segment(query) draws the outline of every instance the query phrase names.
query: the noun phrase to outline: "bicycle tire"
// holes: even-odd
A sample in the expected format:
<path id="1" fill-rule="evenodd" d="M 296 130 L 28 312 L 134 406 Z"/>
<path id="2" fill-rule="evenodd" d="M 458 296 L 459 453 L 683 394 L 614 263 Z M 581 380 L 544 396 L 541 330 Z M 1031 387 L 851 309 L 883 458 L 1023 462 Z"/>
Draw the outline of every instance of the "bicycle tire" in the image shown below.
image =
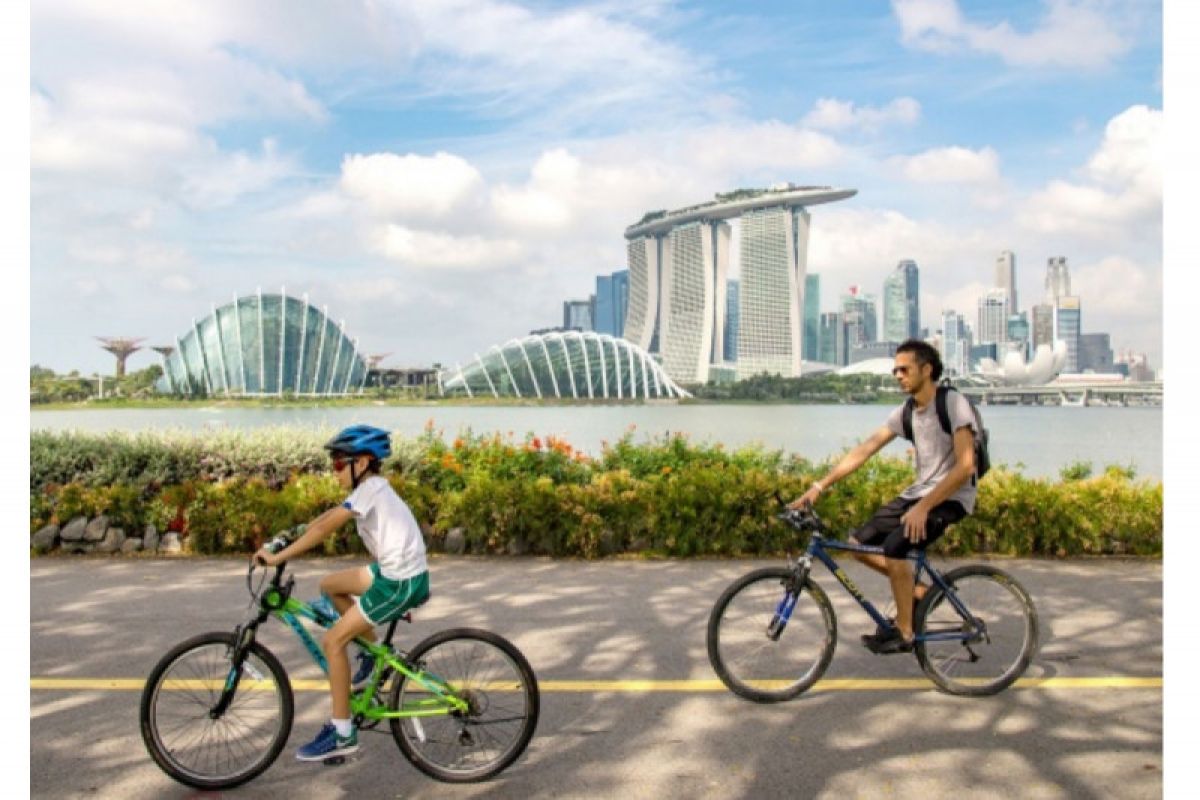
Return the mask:
<path id="1" fill-rule="evenodd" d="M 714 605 L 707 628 L 707 646 L 710 663 L 725 686 L 742 698 L 763 703 L 790 700 L 807 690 L 821 678 L 831 662 L 837 641 L 836 617 L 827 595 L 811 578 L 806 578 L 789 620 L 778 637 L 773 640 L 767 630 L 782 599 L 793 592 L 794 571 L 787 567 L 767 567 L 746 574 L 726 588 Z M 796 669 L 800 670 L 798 678 L 791 677 Z"/>
<path id="2" fill-rule="evenodd" d="M 525 750 L 535 730 L 540 712 L 540 695 L 536 677 L 524 655 L 509 640 L 486 630 L 459 628 L 439 632 L 418 643 L 408 656 L 408 662 L 439 678 L 472 704 L 468 714 L 390 719 L 393 737 L 404 756 L 418 769 L 437 780 L 452 783 L 476 782 L 488 779 L 510 766 Z M 400 709 L 408 697 L 429 697 L 429 691 L 400 673 L 392 685 L 389 702 L 390 710 Z M 495 744 L 503 734 L 511 734 L 502 744 Z"/>
<path id="3" fill-rule="evenodd" d="M 286 743 L 293 721 L 294 699 L 288 676 L 278 659 L 257 640 L 250 645 L 240 681 L 254 680 L 257 684 L 237 693 L 224 715 L 215 721 L 207 715 L 220 696 L 228 673 L 235 637 L 231 632 L 206 632 L 172 647 L 154 666 L 144 686 L 139 707 L 142 738 L 150 754 L 161 769 L 178 782 L 202 790 L 226 789 L 238 786 L 258 776 L 274 762 Z M 227 768 L 217 766 L 223 753 L 238 763 Z"/>
<path id="4" fill-rule="evenodd" d="M 1029 666 L 1037 650 L 1039 627 L 1037 612 L 1030 595 L 1014 578 L 998 568 L 985 565 L 970 565 L 947 572 L 943 577 L 974 618 L 983 622 L 985 629 L 976 641 L 917 641 L 914 650 L 921 668 L 938 687 L 950 694 L 966 696 L 986 696 L 998 693 L 1014 683 Z M 921 635 L 963 631 L 971 624 L 948 602 L 944 591 L 936 584 L 917 606 L 914 630 Z"/>

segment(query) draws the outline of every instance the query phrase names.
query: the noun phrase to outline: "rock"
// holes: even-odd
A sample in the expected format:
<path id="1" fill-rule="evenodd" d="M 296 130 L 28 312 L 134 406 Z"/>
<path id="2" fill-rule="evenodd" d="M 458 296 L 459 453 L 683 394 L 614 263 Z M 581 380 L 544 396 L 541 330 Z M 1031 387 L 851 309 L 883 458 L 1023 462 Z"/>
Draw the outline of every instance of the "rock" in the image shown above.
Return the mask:
<path id="1" fill-rule="evenodd" d="M 79 554 L 83 555 L 92 553 L 95 548 L 95 544 L 87 543 L 80 541 L 74 541 L 72 542 L 63 542 L 62 551 L 69 554 Z"/>
<path id="2" fill-rule="evenodd" d="M 160 552 L 171 554 L 177 554 L 182 552 L 182 546 L 178 533 L 172 531 L 163 535 L 160 544 Z"/>
<path id="3" fill-rule="evenodd" d="M 60 535 L 61 539 L 65 542 L 82 541 L 88 521 L 86 517 L 80 516 L 74 518 L 61 530 Z"/>
<path id="4" fill-rule="evenodd" d="M 631 541 L 628 551 L 633 552 L 640 552 L 650 548 L 649 540 L 642 536 L 640 536 Z"/>
<path id="5" fill-rule="evenodd" d="M 105 553 L 114 553 L 121 549 L 125 541 L 126 537 L 122 529 L 115 527 L 109 527 L 106 532 L 104 538 L 100 543 L 96 545 L 96 552 Z"/>
<path id="6" fill-rule="evenodd" d="M 51 524 L 44 527 L 32 535 L 31 540 L 31 546 L 36 552 L 41 553 L 51 551 L 58 540 L 60 531 L 59 526 Z"/>
<path id="7" fill-rule="evenodd" d="M 103 540 L 109 525 L 109 518 L 105 515 L 100 515 L 89 522 L 86 527 L 83 536 L 84 540 L 90 542 L 99 542 Z"/>
<path id="8" fill-rule="evenodd" d="M 445 539 L 445 551 L 449 554 L 459 555 L 464 552 L 466 543 L 465 538 L 465 533 L 463 528 L 459 527 L 450 529 L 447 533 Z"/>
<path id="9" fill-rule="evenodd" d="M 143 545 L 143 540 L 135 537 L 125 539 L 121 547 L 121 553 L 126 554 L 136 552 L 141 550 Z"/>
<path id="10" fill-rule="evenodd" d="M 506 550 L 509 555 L 516 556 L 521 556 L 526 554 L 529 550 L 527 542 L 523 536 L 515 536 L 508 544 Z"/>
<path id="11" fill-rule="evenodd" d="M 151 552 L 157 551 L 159 544 L 159 536 L 155 526 L 152 524 L 147 524 L 142 541 L 142 546 L 144 550 Z"/>

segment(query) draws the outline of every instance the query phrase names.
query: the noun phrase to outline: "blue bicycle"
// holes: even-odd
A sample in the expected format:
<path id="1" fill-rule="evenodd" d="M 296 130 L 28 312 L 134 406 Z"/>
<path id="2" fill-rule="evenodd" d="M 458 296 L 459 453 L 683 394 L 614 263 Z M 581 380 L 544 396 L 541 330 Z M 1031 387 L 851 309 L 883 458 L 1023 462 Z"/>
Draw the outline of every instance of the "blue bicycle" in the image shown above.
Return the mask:
<path id="1" fill-rule="evenodd" d="M 777 516 L 810 539 L 804 554 L 786 566 L 761 568 L 739 578 L 720 595 L 711 613 L 707 633 L 709 661 L 724 684 L 737 695 L 758 702 L 777 702 L 794 698 L 817 683 L 831 662 L 837 641 L 837 621 L 829 598 L 810 575 L 814 560 L 821 562 L 879 626 L 886 629 L 894 624 L 869 602 L 828 551 L 882 553 L 882 548 L 853 544 L 829 538 L 830 532 L 812 509 L 789 510 Z M 1032 661 L 1038 644 L 1038 620 L 1034 604 L 1025 589 L 1007 573 L 989 565 L 967 565 L 942 574 L 935 569 L 921 549 L 910 554 L 916 580 L 927 574 L 931 586 L 914 611 L 914 652 L 922 670 L 943 690 L 954 695 L 981 696 L 996 694 L 1016 681 Z"/>

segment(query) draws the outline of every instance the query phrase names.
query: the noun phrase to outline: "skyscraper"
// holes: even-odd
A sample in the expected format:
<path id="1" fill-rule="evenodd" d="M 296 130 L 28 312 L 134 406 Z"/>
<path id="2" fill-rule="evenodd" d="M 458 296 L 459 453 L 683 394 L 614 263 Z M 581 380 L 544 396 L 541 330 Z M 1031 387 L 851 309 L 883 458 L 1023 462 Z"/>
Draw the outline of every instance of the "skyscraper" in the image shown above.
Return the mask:
<path id="1" fill-rule="evenodd" d="M 996 262 L 996 269 L 995 286 L 1008 291 L 1010 313 L 1015 314 L 1019 313 L 1016 284 L 1015 269 L 1015 255 L 1010 251 L 1005 250 L 1000 253 Z"/>
<path id="2" fill-rule="evenodd" d="M 819 340 L 820 345 L 819 354 L 819 362 L 844 366 L 848 364 L 849 347 L 844 316 L 841 312 L 820 313 L 819 320 L 820 329 Z"/>
<path id="3" fill-rule="evenodd" d="M 1055 308 L 1055 324 L 1054 339 L 1065 342 L 1067 349 L 1067 357 L 1062 372 L 1071 373 L 1076 373 L 1080 371 L 1079 355 L 1081 327 L 1081 309 L 1080 298 L 1076 296 L 1059 296 Z"/>
<path id="4" fill-rule="evenodd" d="M 1054 306 L 1046 303 L 1034 305 L 1032 310 L 1033 316 L 1031 331 L 1031 347 L 1035 354 L 1037 349 L 1042 344 L 1053 348 L 1054 334 Z"/>
<path id="5" fill-rule="evenodd" d="M 726 296 L 726 312 L 724 354 L 725 362 L 737 362 L 737 346 L 739 326 L 739 300 L 740 284 L 738 280 L 732 279 L 727 281 Z"/>
<path id="6" fill-rule="evenodd" d="M 592 296 L 587 300 L 568 300 L 563 303 L 563 328 L 568 329 L 574 329 L 582 331 L 593 331 L 593 311 L 596 297 Z"/>
<path id="7" fill-rule="evenodd" d="M 802 347 L 803 359 L 809 361 L 818 361 L 820 352 L 819 344 L 820 340 L 820 276 L 814 273 L 805 275 L 803 308 L 803 320 Z"/>
<path id="8" fill-rule="evenodd" d="M 716 200 L 673 211 L 652 211 L 625 231 L 629 269 L 629 309 L 623 337 L 662 356 L 664 368 L 671 377 L 682 382 L 704 382 L 709 365 L 734 357 L 724 351 L 727 310 L 725 277 L 730 243 L 729 225 L 724 220 L 742 218 L 736 354 L 739 378 L 761 372 L 798 376 L 801 366 L 802 303 L 809 225 L 808 205 L 831 202 L 853 196 L 854 190 L 784 185 L 763 189 L 751 189 L 716 195 Z"/>
<path id="9" fill-rule="evenodd" d="M 668 235 L 671 257 L 663 266 L 660 305 L 660 349 L 664 369 L 673 380 L 682 383 L 707 383 L 709 365 L 723 361 L 726 276 L 731 226 L 721 221 L 696 221 L 672 228 Z"/>
<path id="10" fill-rule="evenodd" d="M 878 340 L 878 320 L 876 300 L 873 295 L 861 293 L 858 286 L 851 286 L 848 294 L 841 296 L 842 310 L 846 317 L 847 324 L 860 326 L 861 333 L 856 336 L 852 336 L 851 345 L 867 342 L 873 342 Z M 850 316 L 857 314 L 857 318 Z"/>
<path id="11" fill-rule="evenodd" d="M 1052 305 L 1059 297 L 1071 295 L 1069 272 L 1065 257 L 1060 256 L 1048 258 L 1047 270 L 1045 282 L 1045 297 Z"/>
<path id="12" fill-rule="evenodd" d="M 750 210 L 741 217 L 740 284 L 740 308 L 737 376 L 741 378 L 764 372 L 782 375 L 786 377 L 799 376 L 801 371 L 801 330 L 802 318 L 800 299 L 805 274 L 810 216 L 802 207 L 783 207 Z"/>
<path id="13" fill-rule="evenodd" d="M 944 310 L 942 314 L 942 357 L 946 374 L 960 376 L 968 374 L 970 362 L 970 352 L 972 344 L 970 333 L 963 316 L 952 310 Z"/>
<path id="14" fill-rule="evenodd" d="M 883 290 L 884 340 L 898 343 L 918 337 L 919 329 L 918 282 L 918 267 L 914 260 L 902 260 L 885 280 Z"/>
<path id="15" fill-rule="evenodd" d="M 976 344 L 994 343 L 1001 344 L 1007 341 L 1007 324 L 1009 316 L 1009 295 L 1006 289 L 990 289 L 978 300 L 978 323 L 976 329 Z"/>
<path id="16" fill-rule="evenodd" d="M 596 277 L 595 316 L 593 323 L 596 332 L 620 337 L 624 331 L 629 291 L 629 270 L 616 271 L 608 276 L 601 275 Z"/>

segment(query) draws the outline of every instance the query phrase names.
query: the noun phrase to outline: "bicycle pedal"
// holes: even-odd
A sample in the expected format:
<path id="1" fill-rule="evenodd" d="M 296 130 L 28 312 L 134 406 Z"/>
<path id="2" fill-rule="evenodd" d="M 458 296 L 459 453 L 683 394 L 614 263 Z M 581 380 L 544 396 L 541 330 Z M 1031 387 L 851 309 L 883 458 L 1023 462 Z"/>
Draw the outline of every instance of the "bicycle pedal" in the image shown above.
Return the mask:
<path id="1" fill-rule="evenodd" d="M 344 765 L 347 761 L 348 756 L 342 755 L 336 755 L 323 759 L 322 764 L 326 766 L 337 766 Z"/>

